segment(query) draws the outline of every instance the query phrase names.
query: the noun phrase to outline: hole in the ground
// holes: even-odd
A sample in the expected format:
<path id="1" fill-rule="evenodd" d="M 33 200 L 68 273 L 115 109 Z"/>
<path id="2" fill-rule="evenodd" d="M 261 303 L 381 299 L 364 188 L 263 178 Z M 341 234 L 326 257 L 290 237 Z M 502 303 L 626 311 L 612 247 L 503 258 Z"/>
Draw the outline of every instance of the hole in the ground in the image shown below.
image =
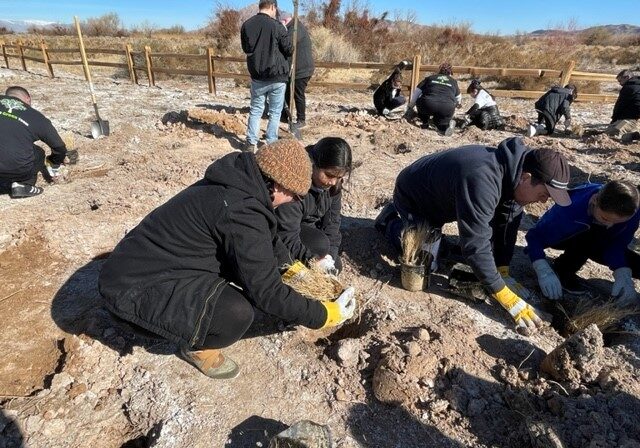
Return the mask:
<path id="1" fill-rule="evenodd" d="M 339 340 L 353 338 L 359 338 L 364 336 L 374 328 L 378 318 L 371 309 L 366 309 L 355 322 L 349 322 L 341 326 L 335 331 L 329 335 L 317 341 L 316 344 L 320 346 L 329 345 Z"/>
<path id="2" fill-rule="evenodd" d="M 120 448 L 149 448 L 153 446 L 158 439 L 160 435 L 163 426 L 163 422 L 159 422 L 154 424 L 150 430 L 145 434 L 141 435 L 122 444 Z"/>

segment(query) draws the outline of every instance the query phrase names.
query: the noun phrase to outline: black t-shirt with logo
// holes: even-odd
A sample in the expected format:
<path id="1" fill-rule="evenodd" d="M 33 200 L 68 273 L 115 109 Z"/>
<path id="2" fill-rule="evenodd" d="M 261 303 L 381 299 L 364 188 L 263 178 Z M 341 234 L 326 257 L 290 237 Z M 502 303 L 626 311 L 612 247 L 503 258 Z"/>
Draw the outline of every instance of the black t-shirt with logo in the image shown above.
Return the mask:
<path id="1" fill-rule="evenodd" d="M 425 79 L 416 86 L 421 89 L 423 97 L 428 97 L 432 100 L 436 101 L 456 103 L 456 98 L 460 93 L 458 85 L 455 79 L 448 75 L 442 74 L 435 74 L 425 78 Z"/>

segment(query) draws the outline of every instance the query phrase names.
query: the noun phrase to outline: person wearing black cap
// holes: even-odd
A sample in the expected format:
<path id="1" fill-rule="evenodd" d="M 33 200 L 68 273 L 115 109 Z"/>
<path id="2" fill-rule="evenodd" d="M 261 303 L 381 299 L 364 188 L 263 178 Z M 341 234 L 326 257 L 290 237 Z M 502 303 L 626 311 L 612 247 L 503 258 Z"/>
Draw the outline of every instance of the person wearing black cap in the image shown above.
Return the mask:
<path id="1" fill-rule="evenodd" d="M 462 253 L 467 263 L 488 291 L 512 316 L 519 331 L 527 333 L 539 326 L 541 322 L 535 311 L 526 301 L 532 294 L 510 276 L 508 267 L 512 257 L 524 205 L 535 202 L 545 203 L 550 196 L 558 205 L 565 206 L 571 203 L 567 190 L 570 175 L 568 163 L 558 152 L 548 149 L 531 149 L 525 146 L 520 138 L 508 138 L 495 147 L 472 145 L 451 149 L 422 157 L 401 171 L 396 181 L 392 205 L 384 209 L 376 220 L 376 228 L 381 231 L 399 248 L 401 229 L 422 224 L 437 228 L 448 222 L 457 222 Z M 432 245 L 435 259 L 439 241 Z"/>
<path id="2" fill-rule="evenodd" d="M 315 329 L 338 325 L 352 316 L 355 310 L 354 289 L 349 287 L 334 303 L 307 299 L 282 282 L 279 270 L 284 264 L 292 263 L 287 249 L 277 235 L 277 220 L 273 209 L 307 194 L 311 184 L 311 162 L 303 146 L 297 140 L 282 140 L 260 149 L 257 154 L 246 152 L 229 154 L 209 166 L 204 177 L 149 214 L 118 244 L 102 267 L 99 279 L 99 290 L 109 310 L 121 318 L 179 344 L 182 357 L 210 378 L 225 379 L 238 375 L 239 366 L 219 350 L 235 343 L 246 331 L 254 320 L 254 307 L 289 322 Z"/>
<path id="3" fill-rule="evenodd" d="M 585 289 L 575 273 L 590 259 L 611 269 L 614 279 L 611 295 L 623 305 L 637 305 L 637 295 L 632 278 L 640 278 L 640 256 L 627 248 L 640 224 L 640 193 L 637 186 L 625 181 L 611 181 L 604 185 L 592 183 L 582 185 L 569 191 L 572 203 L 567 207 L 552 206 L 526 234 L 527 246 L 526 250 L 533 264 L 541 290 L 546 297 L 552 300 L 561 299 L 564 290 L 578 294 Z M 545 248 L 553 248 L 564 252 L 554 260 L 552 267 L 545 257 Z"/>

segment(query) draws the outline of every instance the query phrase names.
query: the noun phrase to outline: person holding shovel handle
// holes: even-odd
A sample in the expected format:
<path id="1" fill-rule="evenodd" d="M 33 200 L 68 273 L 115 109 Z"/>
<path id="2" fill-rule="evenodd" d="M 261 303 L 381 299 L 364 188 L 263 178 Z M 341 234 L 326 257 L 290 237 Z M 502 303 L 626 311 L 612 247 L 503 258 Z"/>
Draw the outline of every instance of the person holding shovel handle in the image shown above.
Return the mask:
<path id="1" fill-rule="evenodd" d="M 515 246 L 518 227 L 522 218 L 523 206 L 535 202 L 545 203 L 550 196 L 558 205 L 565 206 L 571 204 L 566 190 L 570 175 L 568 164 L 562 155 L 550 149 L 530 149 L 518 138 L 508 138 L 495 147 L 470 145 L 443 151 L 422 157 L 401 171 L 396 181 L 392 204 L 384 208 L 376 220 L 375 227 L 386 235 L 396 247 L 400 247 L 400 235 L 403 228 L 423 223 L 437 229 L 447 222 L 457 222 L 462 255 L 484 287 L 501 306 L 507 310 L 515 322 L 517 331 L 527 334 L 539 327 L 542 323 L 535 310 L 528 302 L 533 295 L 510 275 L 509 266 Z"/>
<path id="2" fill-rule="evenodd" d="M 281 140 L 265 146 L 257 152 L 236 152 L 226 155 L 209 166 L 203 179 L 192 185 L 149 214 L 117 245 L 102 267 L 99 279 L 99 289 L 109 310 L 121 318 L 178 344 L 181 356 L 207 376 L 217 379 L 234 378 L 239 372 L 239 365 L 220 351 L 241 339 L 253 321 L 255 308 L 286 321 L 315 329 L 339 325 L 353 316 L 356 306 L 353 288 L 348 288 L 334 301 L 320 301 L 308 299 L 283 283 L 279 269 L 294 262 L 277 234 L 276 208 L 306 195 L 311 185 L 311 162 L 303 146 L 297 140 Z"/>

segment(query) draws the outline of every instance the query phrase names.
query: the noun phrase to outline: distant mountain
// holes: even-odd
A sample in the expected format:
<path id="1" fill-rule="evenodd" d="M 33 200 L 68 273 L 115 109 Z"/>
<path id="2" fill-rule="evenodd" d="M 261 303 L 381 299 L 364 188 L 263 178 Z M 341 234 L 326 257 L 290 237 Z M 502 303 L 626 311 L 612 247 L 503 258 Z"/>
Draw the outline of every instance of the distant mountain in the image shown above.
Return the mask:
<path id="1" fill-rule="evenodd" d="M 577 34 L 593 32 L 595 30 L 603 30 L 613 35 L 640 35 L 640 26 L 625 24 L 618 25 L 608 25 L 596 26 L 583 29 L 566 31 L 568 30 L 558 30 L 550 29 L 536 30 L 528 34 L 534 36 L 543 36 L 551 34 Z"/>
<path id="2" fill-rule="evenodd" d="M 51 26 L 56 24 L 56 22 L 45 21 L 41 20 L 10 20 L 0 19 L 0 28 L 5 28 L 16 33 L 21 33 L 27 31 L 29 27 L 35 26 L 40 27 L 46 27 Z"/>

